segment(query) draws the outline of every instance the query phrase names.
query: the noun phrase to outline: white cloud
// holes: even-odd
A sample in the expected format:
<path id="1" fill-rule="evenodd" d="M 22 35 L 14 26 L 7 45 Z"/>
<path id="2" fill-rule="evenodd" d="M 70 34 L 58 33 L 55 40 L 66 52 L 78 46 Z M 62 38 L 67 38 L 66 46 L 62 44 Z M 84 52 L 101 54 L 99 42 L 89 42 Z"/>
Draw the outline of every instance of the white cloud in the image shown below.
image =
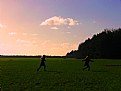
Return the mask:
<path id="1" fill-rule="evenodd" d="M 6 28 L 6 25 L 0 24 L 0 28 Z"/>
<path id="2" fill-rule="evenodd" d="M 60 28 L 55 27 L 51 27 L 52 30 L 58 30 Z"/>
<path id="3" fill-rule="evenodd" d="M 0 28 L 4 27 L 2 26 L 4 25 L 0 24 Z"/>
<path id="4" fill-rule="evenodd" d="M 11 32 L 7 34 L 11 35 L 16 35 L 18 33 L 14 32 Z"/>
<path id="5" fill-rule="evenodd" d="M 22 33 L 22 35 L 26 36 L 27 35 L 38 36 L 40 34 L 35 33 L 29 34 L 31 33 Z"/>
<path id="6" fill-rule="evenodd" d="M 78 21 L 71 18 L 65 18 L 65 19 L 60 16 L 56 16 L 52 17 L 48 19 L 47 19 L 39 25 L 42 25 L 40 26 L 47 25 L 69 25 L 67 26 L 79 25 Z"/>

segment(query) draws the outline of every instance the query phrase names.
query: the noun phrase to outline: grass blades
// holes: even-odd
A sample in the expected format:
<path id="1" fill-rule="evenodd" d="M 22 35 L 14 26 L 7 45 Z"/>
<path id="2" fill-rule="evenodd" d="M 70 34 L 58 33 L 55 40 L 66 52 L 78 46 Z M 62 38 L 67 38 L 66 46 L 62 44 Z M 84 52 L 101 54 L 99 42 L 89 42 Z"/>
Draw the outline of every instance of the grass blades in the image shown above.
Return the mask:
<path id="1" fill-rule="evenodd" d="M 1 87 L 1 91 L 121 91 L 120 84 L 121 84 L 120 79 L 121 81 L 121 66 L 106 66 L 109 65 L 119 65 L 121 64 L 121 60 L 98 59 L 94 59 L 94 62 L 89 65 L 91 65 L 91 69 L 90 71 L 84 70 L 86 71 L 82 71 L 83 63 L 81 60 L 82 59 L 73 59 L 51 58 L 47 58 L 46 60 L 47 71 L 44 71 L 44 69 L 42 67 L 39 72 L 36 71 L 39 65 L 39 59 L 37 58 L 1 58 L 0 61 L 0 77 Z"/>

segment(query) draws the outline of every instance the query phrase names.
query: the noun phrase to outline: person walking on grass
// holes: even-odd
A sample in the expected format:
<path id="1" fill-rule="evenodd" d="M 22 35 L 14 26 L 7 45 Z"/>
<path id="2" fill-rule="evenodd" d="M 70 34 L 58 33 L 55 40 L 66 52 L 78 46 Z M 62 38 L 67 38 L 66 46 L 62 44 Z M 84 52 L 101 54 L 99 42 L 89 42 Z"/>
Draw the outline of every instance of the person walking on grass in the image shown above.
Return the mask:
<path id="1" fill-rule="evenodd" d="M 85 61 L 84 68 L 83 66 L 83 71 L 86 69 L 88 69 L 88 72 L 90 70 L 90 66 L 89 63 L 91 62 L 95 62 L 93 61 L 88 57 L 90 56 L 85 56 L 87 57 L 83 60 L 81 61 Z"/>
<path id="2" fill-rule="evenodd" d="M 45 63 L 46 59 L 45 61 L 45 55 L 43 55 L 43 56 L 40 61 L 41 61 L 40 64 L 39 68 L 37 70 L 38 72 L 43 65 L 44 67 L 44 71 L 46 71 L 46 67 Z"/>

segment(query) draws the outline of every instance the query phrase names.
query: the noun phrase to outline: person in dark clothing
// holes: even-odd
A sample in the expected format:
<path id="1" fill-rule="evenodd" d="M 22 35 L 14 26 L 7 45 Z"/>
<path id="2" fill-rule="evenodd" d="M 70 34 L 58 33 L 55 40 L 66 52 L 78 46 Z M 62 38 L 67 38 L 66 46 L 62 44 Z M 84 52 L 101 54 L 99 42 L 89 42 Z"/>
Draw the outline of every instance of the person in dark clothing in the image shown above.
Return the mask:
<path id="1" fill-rule="evenodd" d="M 95 62 L 93 61 L 88 57 L 90 56 L 85 56 L 87 57 L 83 60 L 81 61 L 85 61 L 84 68 L 83 66 L 83 71 L 86 69 L 88 69 L 88 72 L 90 70 L 90 66 L 89 63 L 91 62 Z"/>
<path id="2" fill-rule="evenodd" d="M 44 67 L 44 71 L 46 71 L 46 67 L 45 63 L 46 59 L 45 61 L 45 55 L 43 55 L 43 57 L 41 59 L 40 65 L 38 69 L 37 70 L 38 72 L 43 65 Z"/>

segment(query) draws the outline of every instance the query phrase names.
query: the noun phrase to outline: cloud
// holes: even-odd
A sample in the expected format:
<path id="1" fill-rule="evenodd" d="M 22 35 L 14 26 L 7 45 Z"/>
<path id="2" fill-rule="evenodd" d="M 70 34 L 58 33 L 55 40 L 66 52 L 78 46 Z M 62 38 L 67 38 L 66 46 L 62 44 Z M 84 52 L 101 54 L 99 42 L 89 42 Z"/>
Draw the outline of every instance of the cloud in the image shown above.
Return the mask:
<path id="1" fill-rule="evenodd" d="M 67 42 L 63 43 L 52 43 L 54 44 L 50 46 L 52 47 L 48 50 L 52 50 L 50 51 L 52 55 L 53 54 L 57 55 L 57 54 L 60 55 L 66 55 L 67 52 L 71 50 L 75 50 L 77 48 L 77 44 L 69 43 L 65 43 Z M 56 53 L 56 54 L 55 54 L 55 53 Z"/>
<path id="2" fill-rule="evenodd" d="M 22 33 L 23 36 L 30 35 L 34 36 L 38 36 L 40 34 L 35 33 L 29 34 L 31 33 Z"/>
<path id="3" fill-rule="evenodd" d="M 18 44 L 22 46 L 36 46 L 36 41 L 32 40 L 30 42 L 30 40 L 18 39 L 16 40 L 17 44 Z"/>
<path id="4" fill-rule="evenodd" d="M 22 35 L 26 36 L 28 34 L 26 33 L 22 33 Z"/>
<path id="5" fill-rule="evenodd" d="M 52 30 L 58 30 L 60 28 L 55 27 L 51 27 Z"/>
<path id="6" fill-rule="evenodd" d="M 31 34 L 34 36 L 38 36 L 40 34 Z"/>
<path id="7" fill-rule="evenodd" d="M 48 19 L 47 19 L 39 25 L 42 25 L 40 26 L 49 25 L 66 25 L 70 26 L 79 25 L 78 21 L 71 18 L 65 18 L 65 19 L 60 16 L 56 16 L 52 17 Z"/>
<path id="8" fill-rule="evenodd" d="M 0 24 L 0 28 L 4 27 L 2 26 L 4 25 Z"/>
<path id="9" fill-rule="evenodd" d="M 31 41 L 19 39 L 17 40 L 16 41 L 16 42 L 21 43 L 31 43 Z"/>
<path id="10" fill-rule="evenodd" d="M 92 21 L 93 25 L 94 24 L 98 23 L 96 21 Z"/>
<path id="11" fill-rule="evenodd" d="M 18 33 L 14 32 L 11 32 L 7 34 L 11 35 L 16 35 Z"/>
<path id="12" fill-rule="evenodd" d="M 6 28 L 6 25 L 0 24 L 0 28 Z"/>
<path id="13" fill-rule="evenodd" d="M 76 47 L 77 49 L 77 44 L 75 43 L 63 43 L 59 46 L 62 46 L 59 48 L 64 49 L 65 49 L 69 51 L 70 49 L 73 50 L 74 48 L 74 51 Z"/>
<path id="14" fill-rule="evenodd" d="M 71 32 L 66 32 L 67 34 L 71 34 Z"/>
<path id="15" fill-rule="evenodd" d="M 46 41 L 41 41 L 41 45 L 46 46 L 47 44 L 48 46 L 51 41 L 49 40 L 44 40 Z"/>

